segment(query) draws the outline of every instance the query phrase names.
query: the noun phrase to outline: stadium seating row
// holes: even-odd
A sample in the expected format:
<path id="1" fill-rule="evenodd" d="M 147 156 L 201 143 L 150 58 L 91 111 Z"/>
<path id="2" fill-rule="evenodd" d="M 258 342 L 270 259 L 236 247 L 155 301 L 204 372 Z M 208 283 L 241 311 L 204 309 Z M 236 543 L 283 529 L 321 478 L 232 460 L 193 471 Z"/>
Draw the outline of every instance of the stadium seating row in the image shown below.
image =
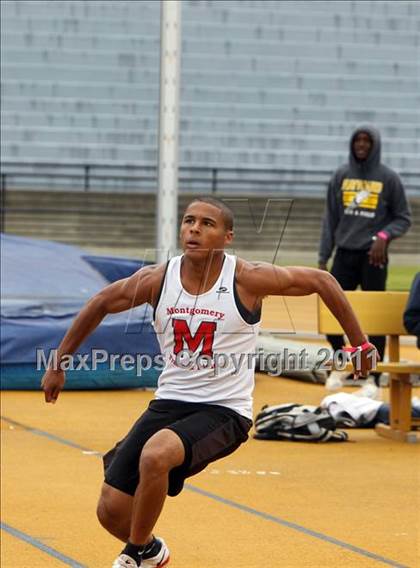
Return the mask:
<path id="1" fill-rule="evenodd" d="M 325 121 L 327 128 L 331 121 L 340 121 L 348 134 L 351 132 L 351 122 L 371 122 L 380 125 L 392 125 L 397 129 L 402 125 L 413 125 L 416 129 L 419 122 L 419 112 L 415 109 L 400 109 L 396 110 L 391 108 L 365 109 L 356 108 L 344 109 L 339 106 L 329 106 L 328 108 L 289 104 L 276 105 L 274 113 L 272 105 L 245 105 L 241 106 L 235 105 L 218 106 L 198 101 L 187 104 L 181 101 L 182 112 L 181 125 L 186 119 L 196 121 L 209 119 L 228 122 L 234 120 L 244 123 L 259 121 L 263 125 L 271 124 L 277 120 L 318 120 Z M 48 117 L 60 115 L 64 113 L 69 114 L 69 120 L 76 120 L 76 116 L 80 114 L 86 114 L 93 117 L 99 114 L 110 114 L 116 117 L 123 116 L 128 117 L 154 119 L 158 110 L 158 101 L 145 101 L 104 99 L 100 100 L 86 100 L 82 97 L 46 97 L 38 98 L 25 96 L 19 97 L 3 97 L 2 113 L 13 112 L 18 113 L 21 109 L 22 113 L 40 112 L 47 113 Z"/>
<path id="2" fill-rule="evenodd" d="M 111 65 L 109 60 L 102 66 L 93 62 L 87 65 L 83 51 L 71 53 L 60 52 L 66 56 L 62 62 L 54 51 L 31 51 L 29 56 L 24 49 L 19 51 L 6 51 L 7 58 L 13 59 L 13 64 L 5 63 L 2 67 L 3 77 L 12 83 L 18 80 L 24 80 L 36 72 L 38 81 L 68 82 L 71 81 L 77 84 L 81 81 L 88 82 L 92 81 L 108 84 L 118 81 L 128 85 L 135 84 L 140 86 L 148 80 L 156 84 L 156 72 L 151 65 L 148 69 L 128 67 L 115 63 Z M 335 73 L 326 74 L 305 72 L 299 70 L 272 74 L 253 71 L 249 73 L 240 72 L 230 73 L 224 70 L 213 70 L 207 73 L 184 69 L 183 74 L 184 89 L 194 80 L 200 79 L 200 84 L 210 90 L 225 84 L 237 90 L 269 91 L 276 95 L 278 90 L 295 90 L 349 91 L 358 90 L 358 84 L 365 79 L 364 75 L 354 73 L 350 75 Z M 382 91 L 391 96 L 402 92 L 412 96 L 417 94 L 419 83 L 412 77 L 379 76 L 372 79 L 372 90 L 375 94 Z"/>
<path id="3" fill-rule="evenodd" d="M 214 2 L 184 2 L 184 20 L 200 21 L 204 15 L 207 21 L 222 23 L 248 24 L 251 18 L 254 24 L 271 25 L 301 25 L 302 20 L 309 26 L 311 21 L 318 26 L 333 25 L 337 27 L 349 28 L 355 25 L 367 29 L 378 27 L 385 29 L 401 30 L 414 29 L 414 24 L 408 20 L 412 16 L 418 15 L 419 9 L 415 2 L 399 1 L 397 7 L 387 6 L 390 2 L 366 2 L 362 1 L 352 2 L 353 6 L 345 6 L 351 3 L 326 2 L 315 8 L 311 2 L 282 2 L 279 9 L 279 2 L 270 5 L 265 2 L 256 2 L 254 6 L 248 8 L 243 2 L 227 0 Z M 27 2 L 18 2 L 6 8 L 9 16 L 28 17 L 43 19 L 64 19 L 68 22 L 76 21 L 79 27 L 88 26 L 99 18 L 104 21 L 117 22 L 126 29 L 134 28 L 135 24 L 132 17 L 154 17 L 159 11 L 159 4 L 152 2 L 128 2 L 123 6 L 119 6 L 120 2 L 96 2 L 86 3 L 66 2 L 62 4 L 54 2 L 31 1 Z"/>
<path id="4" fill-rule="evenodd" d="M 265 133 L 239 134 L 234 131 L 217 132 L 204 128 L 202 132 L 182 132 L 180 138 L 180 146 L 196 148 L 216 147 L 219 143 L 232 149 L 279 150 L 295 150 L 300 151 L 311 150 L 315 145 L 319 151 L 335 152 L 339 147 L 344 154 L 348 146 L 347 141 L 343 136 L 324 135 L 296 134 L 292 137 L 288 134 L 271 134 Z M 158 136 L 156 132 L 133 128 L 127 130 L 117 129 L 110 130 L 91 125 L 71 130 L 67 127 L 51 126 L 47 129 L 31 128 L 24 126 L 7 126 L 2 123 L 1 136 L 10 143 L 31 142 L 35 140 L 39 143 L 50 143 L 53 135 L 55 143 L 72 144 L 77 143 L 82 144 L 86 143 L 99 145 L 103 144 L 151 146 L 157 146 Z M 408 140 L 404 138 L 393 137 L 383 143 L 383 149 L 385 153 L 392 153 L 395 157 L 399 154 L 409 157 L 411 153 L 420 156 L 420 139 Z"/>
<path id="5" fill-rule="evenodd" d="M 392 42 L 399 46 L 418 46 L 419 42 L 416 31 L 383 30 L 368 34 L 358 27 L 338 28 L 334 25 L 315 28 L 303 25 L 272 25 L 262 26 L 257 24 L 252 27 L 241 25 L 231 22 L 228 29 L 235 35 L 245 36 L 251 41 L 260 43 L 273 41 L 331 43 L 339 42 L 345 44 L 383 45 L 388 47 Z M 142 18 L 139 22 L 134 33 L 117 33 L 113 30 L 107 34 L 103 33 L 100 29 L 93 32 L 86 33 L 78 31 L 79 47 L 86 47 L 113 48 L 125 45 L 144 43 L 152 37 L 151 33 L 157 26 L 156 20 L 147 20 Z M 13 31 L 16 45 L 35 45 L 39 47 L 46 47 L 58 44 L 71 48 L 75 46 L 71 42 L 71 30 L 64 29 L 57 33 L 36 29 L 36 34 L 32 33 L 37 23 L 28 18 L 26 26 L 22 26 L 18 18 L 10 19 L 6 33 Z M 226 32 L 224 27 L 210 21 L 198 22 L 186 20 L 183 25 L 184 32 L 188 34 L 194 32 L 208 35 L 214 40 L 218 38 L 226 40 Z"/>
<path id="6" fill-rule="evenodd" d="M 257 136 L 263 135 L 269 137 L 273 135 L 283 136 L 283 132 L 291 132 L 296 136 L 331 136 L 340 138 L 340 143 L 344 143 L 349 129 L 357 128 L 357 122 L 344 124 L 338 120 L 329 121 L 317 119 L 309 120 L 273 119 L 269 122 L 249 118 L 246 122 L 235 119 L 227 121 L 222 118 L 203 118 L 193 119 L 185 118 L 181 119 L 181 131 L 185 133 L 197 131 L 201 133 L 211 132 L 226 135 L 234 133 L 243 135 L 250 134 Z M 47 114 L 42 111 L 23 112 L 9 111 L 4 111 L 1 125 L 30 128 L 60 127 L 65 128 L 74 127 L 118 131 L 123 128 L 124 133 L 141 132 L 151 129 L 155 124 L 153 117 L 147 117 L 127 116 L 127 114 L 108 113 L 54 113 Z M 396 139 L 403 139 L 412 138 L 416 143 L 420 137 L 420 124 L 413 123 L 401 124 L 395 124 L 382 122 L 382 130 L 385 140 L 385 146 Z"/>
<path id="7" fill-rule="evenodd" d="M 198 166 L 213 164 L 230 168 L 234 162 L 239 167 L 247 167 L 294 168 L 301 169 L 317 167 L 321 169 L 334 169 L 342 163 L 343 159 L 341 155 L 335 151 L 325 152 L 316 152 L 312 150 L 302 150 L 298 151 L 288 150 L 258 150 L 248 149 L 214 148 L 193 146 L 189 147 L 180 147 L 180 163 L 185 164 L 192 164 Z M 99 162 L 106 163 L 110 160 L 120 163 L 156 163 L 158 154 L 157 146 L 153 147 L 145 146 L 141 149 L 136 145 L 89 142 L 77 143 L 61 143 L 25 142 L 7 143 L 7 153 L 8 159 L 28 161 L 38 160 L 43 161 L 57 161 L 61 162 L 82 160 L 89 162 Z M 400 171 L 414 171 L 418 166 L 418 154 L 394 154 L 386 161 Z"/>
<path id="8" fill-rule="evenodd" d="M 278 89 L 258 89 L 231 87 L 224 85 L 213 87 L 199 85 L 184 85 L 182 89 L 182 101 L 187 102 L 201 101 L 216 105 L 221 104 L 267 105 L 288 104 L 322 106 L 336 105 L 341 102 L 342 106 L 353 104 L 365 108 L 380 106 L 397 109 L 420 108 L 420 94 L 416 93 L 371 91 L 364 93 L 359 91 L 355 85 L 355 90 L 313 90 L 288 88 Z M 156 100 L 159 90 L 158 84 L 124 84 L 112 79 L 112 75 L 109 83 L 96 81 L 96 74 L 89 70 L 82 74 L 80 82 L 70 80 L 74 73 L 72 67 L 61 73 L 58 68 L 42 72 L 37 71 L 37 80 L 7 79 L 7 70 L 3 70 L 5 78 L 3 93 L 8 97 L 31 94 L 36 97 L 75 97 L 81 94 L 81 84 L 83 80 L 83 96 L 87 98 L 103 99 L 114 98 L 120 100 Z M 55 76 L 56 72 L 59 80 L 50 80 L 47 76 Z M 21 75 L 27 77 L 28 68 L 22 70 Z M 14 67 L 13 73 L 17 75 L 18 67 Z M 90 75 L 92 81 L 88 81 Z"/>

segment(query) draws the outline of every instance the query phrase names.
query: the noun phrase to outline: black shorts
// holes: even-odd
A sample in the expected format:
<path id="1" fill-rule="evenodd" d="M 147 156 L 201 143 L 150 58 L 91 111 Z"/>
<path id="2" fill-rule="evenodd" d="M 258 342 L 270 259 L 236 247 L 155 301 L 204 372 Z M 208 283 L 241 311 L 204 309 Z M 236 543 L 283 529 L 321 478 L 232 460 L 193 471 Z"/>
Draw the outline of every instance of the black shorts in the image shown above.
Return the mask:
<path id="1" fill-rule="evenodd" d="M 166 400 L 153 400 L 143 415 L 139 418 L 125 438 L 104 456 L 105 483 L 133 496 L 139 483 L 139 460 L 143 447 L 152 435 L 165 428 L 174 431 L 182 440 L 185 450 L 185 458 L 184 463 L 170 471 L 169 480 L 168 495 L 175 496 L 182 491 L 185 478 L 192 476 L 205 469 L 208 464 L 230 454 L 248 439 L 248 432 L 252 425 L 252 421 L 225 407 L 214 405 Z"/>

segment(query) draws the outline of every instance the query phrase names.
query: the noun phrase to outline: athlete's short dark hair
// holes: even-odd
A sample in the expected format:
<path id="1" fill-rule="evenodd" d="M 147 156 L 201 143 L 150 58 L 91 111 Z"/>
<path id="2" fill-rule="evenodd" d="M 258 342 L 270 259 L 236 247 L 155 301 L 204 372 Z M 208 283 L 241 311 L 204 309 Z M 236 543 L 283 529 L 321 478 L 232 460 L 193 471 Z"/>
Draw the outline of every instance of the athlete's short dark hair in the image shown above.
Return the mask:
<path id="1" fill-rule="evenodd" d="M 187 208 L 193 203 L 197 202 L 201 202 L 209 204 L 217 208 L 221 211 L 226 229 L 229 230 L 233 230 L 234 222 L 234 216 L 232 211 L 222 200 L 209 196 L 199 196 L 188 203 Z"/>

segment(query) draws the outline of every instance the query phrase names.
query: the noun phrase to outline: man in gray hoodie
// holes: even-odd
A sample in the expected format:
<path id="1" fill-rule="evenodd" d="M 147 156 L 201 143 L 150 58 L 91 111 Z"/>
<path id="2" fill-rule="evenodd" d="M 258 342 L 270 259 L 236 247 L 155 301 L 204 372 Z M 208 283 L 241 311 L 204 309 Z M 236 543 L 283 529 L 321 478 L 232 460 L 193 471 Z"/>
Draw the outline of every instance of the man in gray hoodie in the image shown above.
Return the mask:
<path id="1" fill-rule="evenodd" d="M 410 228 L 411 216 L 403 185 L 397 173 L 382 163 L 380 157 L 381 145 L 379 132 L 371 126 L 361 126 L 354 131 L 351 137 L 349 162 L 336 170 L 329 183 L 319 251 L 319 268 L 327 270 L 327 263 L 335 247 L 336 251 L 331 271 L 344 290 L 354 290 L 360 285 L 362 290 L 385 290 L 386 285 L 389 243 L 394 239 L 403 235 Z M 378 336 L 370 338 L 383 360 L 385 348 L 385 337 Z M 344 343 L 343 336 L 332 335 L 327 337 L 335 351 L 341 349 Z"/>

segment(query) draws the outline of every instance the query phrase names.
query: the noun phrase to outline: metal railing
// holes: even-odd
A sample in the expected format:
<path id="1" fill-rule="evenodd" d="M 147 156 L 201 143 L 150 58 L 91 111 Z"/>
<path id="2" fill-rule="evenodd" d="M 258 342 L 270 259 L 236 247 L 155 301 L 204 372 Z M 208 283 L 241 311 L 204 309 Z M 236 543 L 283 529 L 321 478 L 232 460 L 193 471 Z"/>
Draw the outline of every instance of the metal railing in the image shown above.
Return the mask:
<path id="1" fill-rule="evenodd" d="M 155 192 L 157 187 L 157 167 L 152 165 L 80 163 L 69 163 L 6 161 L 2 163 L 1 178 L 2 195 L 10 189 L 32 189 L 85 191 L 104 191 Z M 333 171 L 324 169 L 277 169 L 255 168 L 180 166 L 179 171 L 179 189 L 181 193 L 244 194 L 253 194 L 257 193 L 294 196 L 307 195 L 318 197 L 325 195 L 326 186 Z M 401 175 L 408 194 L 412 196 L 420 197 L 420 170 L 416 172 L 403 172 Z"/>

